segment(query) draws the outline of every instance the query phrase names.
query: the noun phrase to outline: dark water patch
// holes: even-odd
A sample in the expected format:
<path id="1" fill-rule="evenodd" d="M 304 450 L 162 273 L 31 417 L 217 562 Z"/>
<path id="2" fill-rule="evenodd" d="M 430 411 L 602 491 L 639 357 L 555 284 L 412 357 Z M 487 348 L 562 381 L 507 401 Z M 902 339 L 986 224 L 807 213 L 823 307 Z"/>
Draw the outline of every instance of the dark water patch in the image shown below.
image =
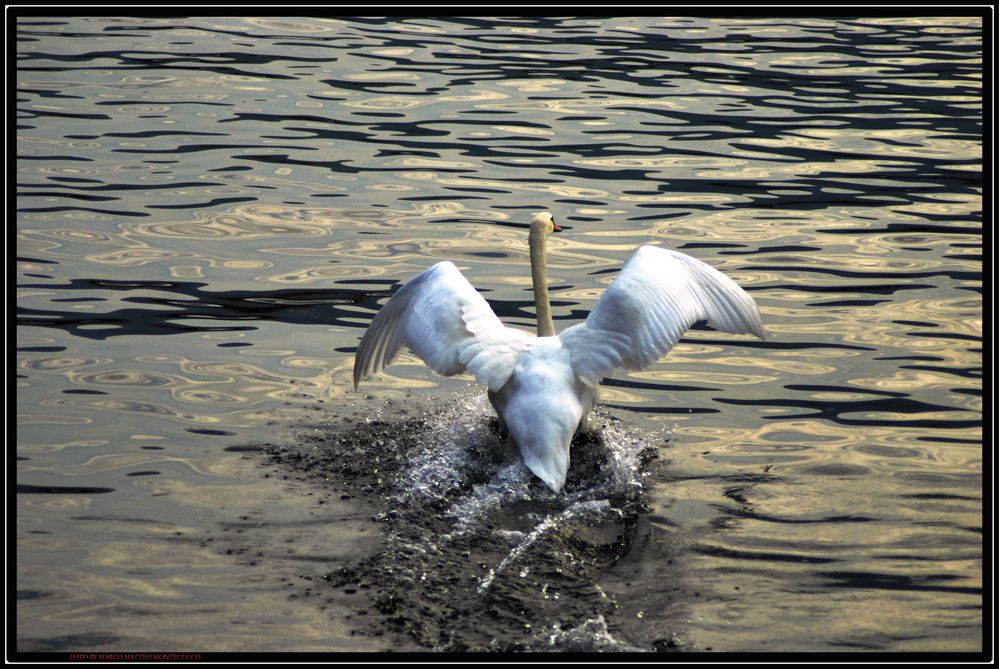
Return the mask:
<path id="1" fill-rule="evenodd" d="M 956 367 L 942 367 L 926 365 L 899 365 L 900 369 L 922 370 L 942 373 L 966 378 L 981 379 L 983 375 L 983 371 L 981 367 L 964 368 Z"/>
<path id="2" fill-rule="evenodd" d="M 883 295 L 892 295 L 897 292 L 911 290 L 922 290 L 931 289 L 936 286 L 928 284 L 906 283 L 893 285 L 877 284 L 843 285 L 829 285 L 815 284 L 809 285 L 787 284 L 779 284 L 779 288 L 790 291 L 816 293 L 865 293 Z M 754 289 L 750 286 L 747 290 Z M 898 274 L 894 278 L 899 279 Z"/>
<path id="3" fill-rule="evenodd" d="M 700 337 L 696 339 L 681 337 L 679 343 L 707 346 L 720 346 L 728 348 L 739 348 L 779 350 L 806 350 L 818 348 L 824 348 L 863 351 L 873 351 L 878 349 L 872 347 L 859 345 L 830 342 L 784 341 L 749 339 L 713 339 Z M 691 331 L 718 332 L 702 320 L 689 327 Z M 581 321 L 586 317 L 585 313 L 578 317 Z"/>
<path id="4" fill-rule="evenodd" d="M 853 387 L 830 385 L 808 384 L 788 384 L 784 386 L 787 390 L 804 391 L 857 393 L 858 389 Z M 861 391 L 865 394 L 882 396 L 887 397 L 908 397 L 908 394 L 894 391 L 887 391 L 865 388 Z"/>
<path id="5" fill-rule="evenodd" d="M 60 653 L 75 652 L 86 650 L 102 651 L 127 641 L 128 638 L 109 633 L 94 632 L 50 637 L 46 638 L 17 638 L 17 651 L 34 653 L 41 652 Z"/>
<path id="6" fill-rule="evenodd" d="M 175 294 L 181 297 L 133 296 L 122 298 L 123 302 L 152 305 L 152 309 L 122 309 L 100 314 L 85 314 L 19 307 L 17 311 L 18 323 L 64 329 L 79 337 L 99 339 L 123 335 L 175 334 L 202 331 L 242 331 L 255 329 L 244 325 L 188 325 L 178 321 L 191 320 L 274 320 L 286 323 L 335 325 L 357 327 L 353 320 L 359 317 L 358 312 L 341 309 L 339 305 L 356 305 L 377 311 L 377 300 L 389 293 L 378 291 L 371 292 L 343 289 L 308 290 L 294 289 L 264 293 L 252 291 L 210 291 L 205 283 L 161 281 L 121 281 L 98 279 L 71 279 L 67 284 L 57 285 L 21 284 L 25 288 L 55 288 L 61 291 L 150 291 Z M 107 329 L 88 329 L 94 325 L 104 325 Z"/>
<path id="7" fill-rule="evenodd" d="M 849 418 L 848 414 L 879 413 L 912 414 L 933 414 L 943 412 L 974 412 L 967 408 L 935 405 L 905 396 L 878 399 L 839 401 L 831 400 L 793 399 L 762 399 L 750 400 L 716 397 L 712 400 L 724 404 L 766 407 L 778 407 L 812 409 L 813 413 L 772 416 L 766 415 L 761 418 L 769 420 L 791 420 L 804 418 L 826 420 L 843 425 L 870 426 L 902 426 L 947 429 L 959 429 L 980 425 L 981 420 L 969 420 L 965 421 L 931 418 L 908 418 L 897 420 L 882 418 Z"/>
<path id="8" fill-rule="evenodd" d="M 228 431 L 202 428 L 186 428 L 186 431 L 197 434 L 212 436 L 231 436 L 237 433 Z"/>
<path id="9" fill-rule="evenodd" d="M 66 330 L 75 336 L 91 339 L 103 340 L 115 336 L 125 336 L 219 331 L 224 332 L 252 330 L 256 328 L 242 326 L 188 326 L 170 322 L 172 317 L 156 316 L 145 310 L 119 310 L 102 317 L 82 317 L 44 310 L 23 309 L 18 308 L 19 324 L 41 327 L 52 327 Z M 215 318 L 211 314 L 197 318 Z"/>
<path id="10" fill-rule="evenodd" d="M 101 66 L 107 69 L 124 71 L 168 68 L 175 71 L 192 71 L 255 78 L 263 77 L 272 80 L 295 79 L 292 75 L 229 66 L 223 61 L 228 58 L 231 64 L 245 64 L 252 65 L 265 64 L 278 60 L 292 60 L 300 62 L 329 62 L 323 59 L 291 58 L 287 55 L 271 56 L 258 52 L 248 53 L 212 54 L 210 60 L 201 58 L 197 55 L 157 54 L 153 52 L 145 52 L 144 57 L 138 56 L 141 52 L 112 51 L 102 52 L 91 51 L 78 54 L 59 54 L 37 51 L 23 53 L 18 69 L 25 72 L 53 70 L 72 71 L 80 68 L 64 65 L 57 67 L 38 67 L 31 64 L 34 59 L 58 63 L 89 63 L 96 59 L 104 59 L 112 61 Z M 194 67 L 183 64 L 191 62 L 200 64 Z"/>
<path id="11" fill-rule="evenodd" d="M 218 186 L 223 184 L 205 181 L 201 182 L 186 182 L 182 183 L 174 182 L 158 184 L 101 183 L 100 185 L 76 186 L 70 186 L 63 184 L 63 188 L 68 188 L 74 191 L 128 191 L 133 190 L 152 191 L 164 189 L 195 188 Z M 99 198 L 95 196 L 86 196 L 75 193 L 67 193 L 32 191 L 29 196 L 38 197 L 51 197 L 56 196 L 69 197 L 73 196 L 83 199 L 105 200 L 118 198 Z M 42 184 L 20 183 L 18 188 L 51 188 L 53 184 Z M 22 196 L 26 196 L 30 193 L 23 193 Z"/>
<path id="12" fill-rule="evenodd" d="M 966 341 L 981 342 L 983 337 L 979 336 L 971 335 L 961 333 L 945 332 L 935 332 L 918 331 L 914 332 L 908 332 L 907 335 L 917 337 L 940 338 L 961 340 Z M 939 327 L 935 325 L 932 327 Z"/>
<path id="13" fill-rule="evenodd" d="M 674 385 L 659 383 L 640 382 L 629 379 L 624 379 L 606 378 L 601 382 L 601 386 L 614 387 L 620 387 L 661 391 L 682 392 L 712 391 L 716 392 L 721 389 L 716 388 L 683 385 Z"/>
<path id="14" fill-rule="evenodd" d="M 180 204 L 144 205 L 149 209 L 165 209 L 169 210 L 176 209 L 198 209 L 207 208 L 242 202 L 251 202 L 259 200 L 255 197 L 231 197 L 227 198 L 215 198 L 206 202 L 195 202 Z"/>
<path id="15" fill-rule="evenodd" d="M 55 213 L 77 211 L 89 212 L 103 215 L 133 217 L 145 217 L 150 215 L 144 212 L 121 210 L 110 210 L 79 206 L 75 207 L 67 206 L 53 206 L 51 207 L 19 207 L 16 211 L 24 213 Z M 25 158 L 19 158 L 20 161 Z"/>
<path id="16" fill-rule="evenodd" d="M 105 114 L 89 113 L 79 113 L 59 112 L 48 110 L 43 111 L 36 109 L 18 109 L 19 119 L 58 118 L 88 120 L 105 120 L 110 121 L 111 117 Z"/>
<path id="17" fill-rule="evenodd" d="M 245 445 L 239 445 L 229 446 L 222 449 L 225 452 L 239 452 L 258 453 L 267 451 L 273 447 L 269 444 L 264 445 L 256 444 L 249 444 Z"/>
<path id="18" fill-rule="evenodd" d="M 161 149 L 154 149 L 146 147 L 140 149 L 122 148 L 111 149 L 114 153 L 130 154 L 134 153 L 146 155 L 171 154 L 184 154 L 211 151 L 223 151 L 235 158 L 247 158 L 237 152 L 246 149 L 260 149 L 259 145 L 249 144 L 245 145 L 227 144 L 178 144 L 177 146 Z M 296 150 L 315 150 L 296 146 L 283 146 L 275 145 L 268 148 Z"/>
<path id="19" fill-rule="evenodd" d="M 49 259 L 44 259 L 34 258 L 22 256 L 17 256 L 16 261 L 21 262 L 36 264 L 59 264 L 59 262 L 55 260 Z"/>
<path id="20" fill-rule="evenodd" d="M 633 406 L 605 403 L 602 404 L 606 407 L 621 410 L 643 412 L 658 414 L 673 414 L 680 415 L 720 413 L 721 410 L 701 407 L 679 407 L 657 406 L 649 406 L 645 405 L 639 406 Z"/>
<path id="21" fill-rule="evenodd" d="M 671 638 L 668 627 L 660 627 L 654 638 L 636 638 L 629 620 L 616 615 L 623 602 L 599 586 L 610 568 L 633 551 L 639 519 L 648 511 L 639 478 L 659 461 L 655 445 L 625 444 L 627 440 L 640 441 L 649 435 L 626 432 L 612 415 L 598 416 L 606 431 L 577 435 L 573 442 L 569 475 L 563 493 L 553 494 L 524 467 L 515 446 L 499 434 L 496 422 L 460 401 L 443 410 L 418 408 L 416 417 L 406 417 L 408 404 L 389 403 L 365 417 L 346 418 L 328 429 L 303 432 L 299 446 L 270 449 L 269 462 L 301 479 L 319 481 L 370 514 L 381 526 L 382 541 L 372 555 L 321 575 L 326 588 L 348 593 L 363 593 L 378 614 L 355 621 L 357 635 L 401 634 L 425 648 L 440 651 L 515 651 L 568 649 L 564 635 L 573 630 L 578 649 L 657 650 L 656 642 Z M 633 469 L 619 469 L 620 458 L 634 458 Z M 660 616 L 671 602 L 664 596 Z"/>
<path id="22" fill-rule="evenodd" d="M 893 320 L 892 322 L 897 324 L 914 326 L 915 327 L 939 327 L 939 324 L 929 322 L 921 321 L 899 320 Z"/>
<path id="23" fill-rule="evenodd" d="M 933 443 L 945 443 L 964 444 L 981 446 L 982 441 L 978 439 L 965 439 L 957 437 L 943 436 L 933 436 L 924 435 L 916 437 L 917 440 Z"/>
<path id="24" fill-rule="evenodd" d="M 18 589 L 16 592 L 16 601 L 27 600 L 32 600 L 43 599 L 52 596 L 53 593 L 45 591 L 35 590 L 24 590 Z"/>
<path id="25" fill-rule="evenodd" d="M 826 463 L 807 466 L 801 469 L 801 473 L 808 475 L 839 477 L 844 477 L 867 476 L 871 474 L 870 469 L 860 465 L 845 463 Z"/>
<path id="26" fill-rule="evenodd" d="M 799 245 L 765 246 L 754 249 L 748 249 L 743 251 L 725 250 L 719 251 L 719 255 L 752 255 L 770 253 L 804 253 L 823 250 L 821 248 L 802 244 Z M 743 246 L 729 244 L 711 245 L 704 246 L 715 246 L 722 247 Z M 798 271 L 802 268 L 796 266 L 793 271 Z M 681 248 L 691 247 L 689 244 Z M 748 269 L 761 269 L 759 268 L 745 268 Z"/>
<path id="27" fill-rule="evenodd" d="M 114 492 L 114 488 L 86 486 L 43 486 L 17 483 L 16 488 L 16 494 L 101 494 Z"/>
<path id="28" fill-rule="evenodd" d="M 876 360 L 883 360 L 888 361 L 897 360 L 920 361 L 940 361 L 944 359 L 937 356 L 923 355 L 909 355 L 905 356 L 886 356 L 873 358 Z"/>
<path id="29" fill-rule="evenodd" d="M 880 228 L 863 228 L 863 234 L 873 235 L 880 234 L 907 234 L 912 233 L 968 235 L 982 235 L 982 227 L 969 227 L 957 225 L 945 226 L 936 226 L 927 224 L 907 223 L 890 223 Z M 830 234 L 855 235 L 858 233 L 858 228 L 827 228 L 815 230 L 819 233 Z M 948 220 L 958 219 L 958 216 L 950 216 Z M 980 216 L 973 219 L 980 221 Z"/>
<path id="30" fill-rule="evenodd" d="M 906 591 L 930 591 L 977 595 L 982 595 L 982 589 L 978 587 L 950 585 L 952 581 L 959 580 L 955 575 L 946 574 L 915 576 L 910 576 L 893 574 L 852 571 L 817 572 L 828 580 L 827 587 L 836 588 L 889 590 Z"/>
<path id="31" fill-rule="evenodd" d="M 44 161 L 61 162 L 65 161 L 78 162 L 92 162 L 91 159 L 81 156 L 67 155 L 50 154 L 46 155 L 30 155 L 18 156 L 18 161 Z M 20 126 L 25 129 L 30 128 L 34 128 L 34 126 Z"/>
<path id="32" fill-rule="evenodd" d="M 803 267 L 799 265 L 788 266 L 784 265 L 761 265 L 744 267 L 743 271 L 764 271 L 777 272 L 784 276 L 803 274 L 827 274 L 847 278 L 881 279 L 888 280 L 904 278 L 908 280 L 939 276 L 958 281 L 982 280 L 982 273 L 952 270 L 942 270 L 931 272 L 920 272 L 908 270 L 903 272 L 863 271 L 827 268 Z M 842 288 L 852 288 L 847 285 Z M 781 286 L 785 289 L 789 286 Z"/>
<path id="33" fill-rule="evenodd" d="M 746 499 L 735 499 L 741 506 L 735 507 L 720 505 L 715 505 L 716 509 L 726 517 L 733 517 L 778 524 L 797 525 L 819 525 L 849 523 L 863 523 L 876 522 L 878 518 L 854 515 L 844 516 L 839 515 L 814 518 L 783 517 L 770 514 L 764 514 L 753 510 Z M 774 478 L 765 479 L 765 483 L 775 483 Z M 725 496 L 732 497 L 731 493 Z M 753 481 L 754 484 L 761 481 Z"/>
<path id="34" fill-rule="evenodd" d="M 976 501 L 980 501 L 980 497 L 975 497 L 950 493 L 910 493 L 901 495 L 901 497 L 915 499 L 946 500 Z"/>
<path id="35" fill-rule="evenodd" d="M 642 169 L 635 168 L 627 169 L 616 167 L 605 169 L 589 168 L 576 165 L 567 165 L 556 163 L 538 165 L 551 174 L 572 179 L 589 179 L 600 180 L 613 179 L 633 181 L 643 181 L 656 171 L 654 168 Z M 493 160 L 484 160 L 485 163 L 508 168 L 518 168 L 520 164 Z M 601 201 L 583 200 L 558 200 L 568 204 L 595 205 L 602 205 Z M 590 155 L 594 151 L 583 151 L 578 148 L 574 151 L 580 155 Z M 626 151 L 613 150 L 614 155 L 630 154 Z"/>
<path id="36" fill-rule="evenodd" d="M 699 546 L 694 550 L 700 554 L 715 557 L 721 557 L 739 560 L 812 564 L 825 564 L 839 562 L 837 559 L 803 555 L 770 552 L 729 549 L 716 546 Z"/>

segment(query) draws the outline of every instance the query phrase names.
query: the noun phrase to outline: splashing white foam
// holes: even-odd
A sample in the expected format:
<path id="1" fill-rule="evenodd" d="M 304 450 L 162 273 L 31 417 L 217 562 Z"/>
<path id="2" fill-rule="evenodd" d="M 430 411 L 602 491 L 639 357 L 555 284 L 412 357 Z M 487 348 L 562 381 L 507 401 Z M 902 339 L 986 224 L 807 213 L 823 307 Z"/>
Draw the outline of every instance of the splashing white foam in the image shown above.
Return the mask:
<path id="1" fill-rule="evenodd" d="M 557 622 L 551 628 L 541 635 L 541 645 L 552 650 L 565 651 L 606 651 L 629 652 L 645 652 L 643 648 L 636 647 L 616 639 L 609 630 L 603 615 L 598 616 L 572 628 L 563 630 Z"/>
<path id="2" fill-rule="evenodd" d="M 588 503 L 639 491 L 642 487 L 641 450 L 651 442 L 663 442 L 665 435 L 627 426 L 619 420 L 599 412 L 592 422 L 600 425 L 601 447 L 607 454 L 596 478 L 572 490 L 553 493 L 545 486 L 535 485 L 533 474 L 525 466 L 515 445 L 497 435 L 488 425 L 494 413 L 482 391 L 472 387 L 425 411 L 427 422 L 419 437 L 423 447 L 409 456 L 408 468 L 401 475 L 394 502 L 406 506 L 413 503 L 439 502 L 454 525 L 453 537 L 477 530 L 482 519 L 495 511 L 520 502 L 537 502 L 562 506 L 566 513 L 577 513 Z"/>
<path id="3" fill-rule="evenodd" d="M 480 393 L 473 395 L 468 393 L 427 411 L 427 424 L 420 436 L 424 446 L 409 458 L 409 468 L 402 474 L 396 498 L 401 504 L 415 500 L 426 501 L 446 498 L 447 494 L 472 473 L 476 465 L 472 451 L 477 447 L 501 449 L 503 444 L 488 429 L 489 414 L 486 407 L 486 398 Z"/>
<path id="4" fill-rule="evenodd" d="M 575 556 L 616 549 L 620 544 L 617 538 L 641 507 L 644 450 L 662 443 L 663 433 L 632 426 L 599 408 L 592 419 L 599 433 L 574 440 L 569 480 L 561 492 L 554 493 L 526 468 L 515 442 L 498 434 L 493 410 L 481 390 L 470 387 L 443 400 L 423 399 L 418 407 L 391 401 L 364 416 L 371 429 L 361 429 L 354 457 L 369 458 L 390 477 L 371 487 L 384 496 L 389 508 L 376 518 L 388 522 L 388 548 L 378 553 L 376 564 L 388 577 L 386 602 L 460 599 L 455 609 L 465 611 L 481 597 L 498 610 L 513 613 L 526 606 L 538 620 L 551 621 L 550 610 L 572 609 L 572 621 L 587 621 L 571 629 L 538 630 L 532 643 L 541 648 L 565 648 L 630 650 L 611 636 L 602 617 L 593 618 L 607 605 L 607 595 L 598 587 L 576 587 L 595 577 L 589 562 Z M 416 605 L 408 619 L 418 629 L 435 630 L 439 622 Z M 395 577 L 418 567 L 431 590 L 422 589 L 406 577 L 396 582 Z M 352 477 L 364 474 L 364 461 L 343 470 Z M 474 636 L 478 631 L 468 627 L 465 632 Z M 434 634 L 448 634 L 446 626 Z M 418 411 L 416 419 L 406 411 Z"/>

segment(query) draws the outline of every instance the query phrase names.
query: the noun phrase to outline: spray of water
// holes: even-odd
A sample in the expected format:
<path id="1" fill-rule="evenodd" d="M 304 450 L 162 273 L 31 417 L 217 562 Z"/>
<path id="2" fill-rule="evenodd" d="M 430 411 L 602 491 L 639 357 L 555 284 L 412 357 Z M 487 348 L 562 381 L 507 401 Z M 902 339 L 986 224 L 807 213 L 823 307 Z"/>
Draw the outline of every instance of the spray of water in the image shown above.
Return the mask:
<path id="1" fill-rule="evenodd" d="M 385 627 L 413 638 L 425 647 L 442 650 L 557 650 L 564 648 L 635 649 L 614 639 L 610 629 L 617 604 L 598 584 L 602 572 L 630 548 L 630 530 L 644 509 L 644 480 L 669 435 L 633 427 L 600 409 L 591 421 L 597 430 L 574 439 L 566 487 L 554 494 L 525 467 L 515 444 L 500 434 L 491 408 L 482 393 L 469 391 L 441 400 L 389 402 L 309 434 L 308 443 L 293 456 L 288 448 L 275 458 L 299 463 L 347 494 L 380 502 L 373 518 L 385 528 L 382 548 L 356 565 L 342 567 L 327 578 L 335 587 L 350 584 L 370 590 Z"/>

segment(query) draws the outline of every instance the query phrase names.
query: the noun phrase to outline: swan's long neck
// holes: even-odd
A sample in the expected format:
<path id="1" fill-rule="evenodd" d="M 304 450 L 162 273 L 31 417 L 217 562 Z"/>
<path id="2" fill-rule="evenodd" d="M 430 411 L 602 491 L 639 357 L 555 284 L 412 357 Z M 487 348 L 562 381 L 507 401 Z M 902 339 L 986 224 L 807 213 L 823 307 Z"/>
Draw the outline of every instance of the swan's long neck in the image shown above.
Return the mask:
<path id="1" fill-rule="evenodd" d="M 551 312 L 547 284 L 545 250 L 547 235 L 541 230 L 532 227 L 529 236 L 530 256 L 537 322 L 537 335 L 541 337 L 552 336 L 556 334 Z"/>

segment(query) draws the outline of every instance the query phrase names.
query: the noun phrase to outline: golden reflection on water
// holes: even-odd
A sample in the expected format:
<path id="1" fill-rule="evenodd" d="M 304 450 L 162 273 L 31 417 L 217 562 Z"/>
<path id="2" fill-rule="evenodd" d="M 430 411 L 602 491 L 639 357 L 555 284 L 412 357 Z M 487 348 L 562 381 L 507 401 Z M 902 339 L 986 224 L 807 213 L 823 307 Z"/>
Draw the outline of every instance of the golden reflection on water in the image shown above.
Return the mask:
<path id="1" fill-rule="evenodd" d="M 18 588 L 36 588 L 45 595 L 31 602 L 30 615 L 23 613 L 19 624 L 59 630 L 59 635 L 78 635 L 84 645 L 95 619 L 103 621 L 102 650 L 177 651 L 177 639 L 184 639 L 185 648 L 240 651 L 252 647 L 294 652 L 341 650 L 353 647 L 346 626 L 317 607 L 298 606 L 254 565 L 263 551 L 279 562 L 285 553 L 292 562 L 302 553 L 318 553 L 320 544 L 337 545 L 329 539 L 334 532 L 343 542 L 331 554 L 346 556 L 364 535 L 352 521 L 317 523 L 306 496 L 288 492 L 286 482 L 260 480 L 254 466 L 240 456 L 227 455 L 202 462 L 214 478 L 193 482 L 177 478 L 158 480 L 153 476 L 137 480 L 135 485 L 158 500 L 158 513 L 148 508 L 137 514 L 123 510 L 110 514 L 95 510 L 89 497 L 35 496 L 18 504 L 35 512 L 19 521 L 18 549 L 41 557 L 36 563 L 18 563 Z M 256 545 L 230 541 L 206 531 L 205 519 L 235 525 L 240 518 L 272 528 L 256 535 Z M 309 523 L 311 538 L 290 546 L 286 539 L 294 535 L 295 521 Z M 260 642 L 260 631 L 279 630 L 271 641 Z M 70 553 L 76 560 L 67 564 L 48 557 Z M 204 541 L 221 543 L 217 550 L 205 549 Z M 219 618 L 224 618 L 226 631 L 220 633 Z M 37 634 L 28 632 L 21 639 L 39 638 Z"/>

